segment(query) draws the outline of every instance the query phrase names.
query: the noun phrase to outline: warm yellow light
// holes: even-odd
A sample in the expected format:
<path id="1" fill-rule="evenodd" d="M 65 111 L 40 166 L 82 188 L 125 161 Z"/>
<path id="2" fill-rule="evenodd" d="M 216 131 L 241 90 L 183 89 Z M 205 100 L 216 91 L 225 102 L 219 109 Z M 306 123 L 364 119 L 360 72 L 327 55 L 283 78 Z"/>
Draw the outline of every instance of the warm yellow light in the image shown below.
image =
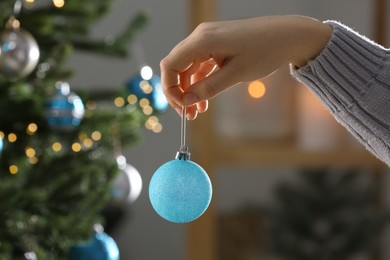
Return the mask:
<path id="1" fill-rule="evenodd" d="M 145 127 L 150 130 L 152 130 L 158 123 L 159 125 L 159 122 L 158 117 L 154 116 L 150 116 L 145 123 Z"/>
<path id="2" fill-rule="evenodd" d="M 91 101 L 87 101 L 86 105 L 87 109 L 92 110 L 96 109 L 96 102 L 94 101 L 89 100 Z"/>
<path id="3" fill-rule="evenodd" d="M 151 115 L 153 112 L 153 108 L 150 106 L 145 106 L 143 109 L 143 113 L 146 115 Z"/>
<path id="4" fill-rule="evenodd" d="M 4 139 L 4 135 L 5 136 L 4 132 L 0 131 L 0 137 Z"/>
<path id="5" fill-rule="evenodd" d="M 93 143 L 92 139 L 88 138 L 87 138 L 83 140 L 83 145 L 88 148 L 92 147 Z"/>
<path id="6" fill-rule="evenodd" d="M 20 27 L 20 23 L 19 20 L 15 19 L 16 20 L 12 21 L 12 25 L 11 23 L 12 28 L 19 28 Z"/>
<path id="7" fill-rule="evenodd" d="M 81 151 L 81 147 L 80 143 L 73 143 L 72 145 L 72 149 L 74 152 L 78 152 Z"/>
<path id="8" fill-rule="evenodd" d="M 125 103 L 125 100 L 121 97 L 116 97 L 114 101 L 115 106 L 118 107 L 123 107 Z"/>
<path id="9" fill-rule="evenodd" d="M 36 164 L 38 162 L 38 158 L 36 157 L 31 157 L 33 158 L 29 158 L 29 163 L 32 164 Z"/>
<path id="10" fill-rule="evenodd" d="M 17 138 L 16 134 L 12 133 L 11 132 L 8 136 L 8 141 L 12 143 L 16 141 L 17 139 Z"/>
<path id="11" fill-rule="evenodd" d="M 163 127 L 162 126 L 160 123 L 157 123 L 157 124 L 153 126 L 152 131 L 155 133 L 160 133 L 161 132 Z"/>
<path id="12" fill-rule="evenodd" d="M 10 165 L 9 168 L 9 172 L 12 174 L 17 174 L 19 170 L 17 166 L 15 165 Z"/>
<path id="13" fill-rule="evenodd" d="M 150 85 L 148 81 L 143 80 L 143 81 L 140 82 L 140 87 L 145 94 L 150 94 L 153 90 L 152 86 Z"/>
<path id="14" fill-rule="evenodd" d="M 151 130 L 152 128 L 152 126 L 150 122 L 149 121 L 149 120 L 145 122 L 145 125 L 146 129 Z"/>
<path id="15" fill-rule="evenodd" d="M 149 106 L 150 103 L 148 99 L 144 98 L 142 98 L 139 103 L 142 108 L 144 108 L 148 106 Z"/>
<path id="16" fill-rule="evenodd" d="M 152 116 L 147 119 L 154 123 L 158 123 L 159 121 L 158 117 L 156 116 Z"/>
<path id="17" fill-rule="evenodd" d="M 57 142 L 54 142 L 52 145 L 52 147 L 53 151 L 58 152 L 62 150 L 62 146 L 61 143 Z"/>
<path id="18" fill-rule="evenodd" d="M 30 3 L 34 3 L 36 1 L 34 0 L 25 0 L 25 2 Z"/>
<path id="19" fill-rule="evenodd" d="M 88 138 L 87 134 L 83 132 L 80 132 L 78 136 L 80 140 L 84 140 L 84 139 Z"/>
<path id="20" fill-rule="evenodd" d="M 132 105 L 133 105 L 138 102 L 136 101 L 138 100 L 136 96 L 137 95 L 131 94 L 127 97 L 127 99 L 128 103 Z"/>
<path id="21" fill-rule="evenodd" d="M 62 8 L 63 7 L 65 3 L 64 0 L 53 0 L 53 2 L 54 6 L 58 8 Z"/>
<path id="22" fill-rule="evenodd" d="M 33 123 L 30 123 L 27 127 L 26 129 L 26 133 L 29 135 L 33 135 L 37 130 L 38 128 L 37 124 Z"/>
<path id="23" fill-rule="evenodd" d="M 91 138 L 95 141 L 99 141 L 101 138 L 102 137 L 100 132 L 98 131 L 94 131 L 93 133 L 92 131 Z"/>
<path id="24" fill-rule="evenodd" d="M 31 158 L 35 156 L 36 154 L 35 150 L 34 149 L 30 147 L 26 147 L 25 152 L 27 157 Z"/>
<path id="25" fill-rule="evenodd" d="M 253 98 L 258 99 L 264 96 L 265 92 L 266 92 L 266 88 L 263 82 L 256 80 L 257 81 L 252 81 L 248 86 L 248 91 L 249 95 Z"/>

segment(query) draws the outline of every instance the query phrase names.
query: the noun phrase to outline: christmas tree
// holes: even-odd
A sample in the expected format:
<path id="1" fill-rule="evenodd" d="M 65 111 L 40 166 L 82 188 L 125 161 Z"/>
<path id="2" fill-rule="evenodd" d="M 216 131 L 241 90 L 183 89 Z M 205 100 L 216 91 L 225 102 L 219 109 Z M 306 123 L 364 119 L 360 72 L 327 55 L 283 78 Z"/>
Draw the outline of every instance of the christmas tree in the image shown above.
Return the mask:
<path id="1" fill-rule="evenodd" d="M 108 13 L 113 0 L 57 0 L 41 2 L 31 0 L 20 1 L 6 0 L 0 2 L 0 48 L 0 228 L 0 259 L 18 259 L 32 253 L 39 259 L 66 259 L 69 249 L 78 242 L 90 239 L 93 225 L 104 222 L 101 213 L 111 198 L 112 184 L 123 165 L 122 147 L 135 144 L 140 139 L 140 130 L 145 126 L 158 132 L 161 127 L 157 115 L 163 110 L 154 95 L 159 84 L 157 76 L 138 76 L 126 86 L 111 86 L 103 91 L 90 91 L 88 86 L 69 86 L 67 81 L 75 72 L 65 64 L 75 50 L 123 58 L 128 57 L 129 44 L 148 22 L 147 16 L 142 12 L 131 18 L 128 25 L 120 35 L 103 39 L 92 39 L 89 33 L 93 25 Z"/>
<path id="2" fill-rule="evenodd" d="M 385 210 L 378 207 L 378 186 L 371 174 L 353 169 L 337 170 L 319 169 L 317 170 L 306 170 L 300 173 L 300 183 L 281 183 L 275 191 L 277 206 L 268 209 L 268 219 L 270 224 L 269 235 L 266 239 L 271 252 L 276 255 L 288 259 L 353 259 L 360 254 L 366 254 L 373 255 L 379 249 L 380 243 L 378 243 L 380 233 L 388 223 L 388 215 Z"/>

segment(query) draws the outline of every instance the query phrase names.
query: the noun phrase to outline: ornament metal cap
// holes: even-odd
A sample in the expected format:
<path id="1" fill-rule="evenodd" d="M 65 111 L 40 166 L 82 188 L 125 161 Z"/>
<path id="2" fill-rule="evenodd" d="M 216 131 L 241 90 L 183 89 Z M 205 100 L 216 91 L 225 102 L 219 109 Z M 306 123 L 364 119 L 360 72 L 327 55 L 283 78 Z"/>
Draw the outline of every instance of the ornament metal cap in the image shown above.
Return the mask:
<path id="1" fill-rule="evenodd" d="M 190 153 L 188 151 L 188 147 L 186 146 L 181 146 L 179 150 L 176 154 L 175 159 L 180 160 L 190 160 Z"/>
<path id="2" fill-rule="evenodd" d="M 186 107 L 184 106 L 182 107 L 181 124 L 181 145 L 179 150 L 176 154 L 176 156 L 175 158 L 179 160 L 189 160 L 190 158 L 190 153 L 188 152 L 188 148 L 186 144 Z"/>

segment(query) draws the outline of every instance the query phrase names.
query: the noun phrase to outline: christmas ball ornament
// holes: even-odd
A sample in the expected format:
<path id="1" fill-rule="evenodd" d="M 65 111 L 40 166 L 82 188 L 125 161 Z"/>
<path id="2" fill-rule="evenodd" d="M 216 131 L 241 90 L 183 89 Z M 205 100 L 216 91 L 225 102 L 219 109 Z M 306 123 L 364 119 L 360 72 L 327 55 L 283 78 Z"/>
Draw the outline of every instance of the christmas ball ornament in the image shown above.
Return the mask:
<path id="1" fill-rule="evenodd" d="M 15 18 L 11 18 L 6 29 L 0 33 L 0 74 L 7 78 L 14 79 L 25 77 L 34 70 L 39 60 L 40 52 L 37 42 L 31 34 L 25 30 L 19 28 L 19 22 Z"/>
<path id="2" fill-rule="evenodd" d="M 168 102 L 162 90 L 160 77 L 153 74 L 150 67 L 145 66 L 141 69 L 141 73 L 136 75 L 129 79 L 126 85 L 128 92 L 135 95 L 139 101 L 145 98 L 149 101 L 151 107 L 155 110 L 160 113 L 164 112 L 168 107 Z M 150 69 L 144 69 L 148 67 Z"/>
<path id="3" fill-rule="evenodd" d="M 180 223 L 184 223 L 192 221 L 196 219 L 203 214 L 210 204 L 212 193 L 212 188 L 210 180 L 204 169 L 197 164 L 187 159 L 176 159 L 166 163 L 159 167 L 152 177 L 149 188 L 149 194 L 151 203 L 155 211 L 162 217 L 172 222 Z"/>
<path id="4" fill-rule="evenodd" d="M 212 192 L 212 187 L 211 182 L 207 174 L 203 168 L 194 162 L 190 161 L 189 156 L 188 149 L 185 143 L 185 118 L 185 112 L 183 112 L 182 119 L 182 143 L 179 151 L 177 154 L 176 159 L 168 162 L 159 167 L 152 177 L 149 187 L 149 197 L 153 208 L 160 216 L 169 221 L 177 223 L 184 223 L 192 221 L 201 216 L 206 210 L 211 202 Z"/>
<path id="5" fill-rule="evenodd" d="M 129 202 L 130 203 L 134 202 L 139 196 L 142 190 L 142 179 L 140 174 L 136 168 L 126 162 L 126 158 L 122 155 L 117 157 L 118 166 L 120 171 L 118 176 L 114 179 L 111 191 L 111 197 L 113 202 L 125 203 Z"/>
<path id="6" fill-rule="evenodd" d="M 68 259 L 71 260 L 119 260 L 119 250 L 117 245 L 113 238 L 103 232 L 103 228 L 99 225 L 95 226 L 95 233 L 91 240 L 71 247 L 68 254 Z"/>
<path id="7" fill-rule="evenodd" d="M 74 93 L 70 91 L 69 84 L 65 82 L 57 82 L 56 85 L 55 93 L 46 101 L 44 106 L 45 110 L 45 116 L 49 125 L 54 129 L 59 130 L 72 130 L 79 125 L 84 115 L 85 110 L 81 99 Z"/>

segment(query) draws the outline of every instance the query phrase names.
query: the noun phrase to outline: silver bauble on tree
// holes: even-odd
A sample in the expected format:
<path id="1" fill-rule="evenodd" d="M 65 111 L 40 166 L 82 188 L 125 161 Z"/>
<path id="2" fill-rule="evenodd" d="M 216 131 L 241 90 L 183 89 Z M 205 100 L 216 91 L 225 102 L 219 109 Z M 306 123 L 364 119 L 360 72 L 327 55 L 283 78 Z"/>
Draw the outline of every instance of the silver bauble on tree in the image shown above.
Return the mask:
<path id="1" fill-rule="evenodd" d="M 30 74 L 35 68 L 39 60 L 40 53 L 38 45 L 35 39 L 28 31 L 21 29 L 19 21 L 12 16 L 7 23 L 6 29 L 0 32 L 0 74 L 9 79 L 15 79 L 22 78 Z"/>
<path id="2" fill-rule="evenodd" d="M 127 163 L 126 159 L 123 155 L 119 155 L 117 158 L 118 167 L 120 171 L 119 175 L 115 178 L 112 184 L 111 195 L 112 203 L 119 204 L 133 203 L 139 197 L 142 190 L 142 178 L 140 174 L 136 168 L 131 165 Z"/>

